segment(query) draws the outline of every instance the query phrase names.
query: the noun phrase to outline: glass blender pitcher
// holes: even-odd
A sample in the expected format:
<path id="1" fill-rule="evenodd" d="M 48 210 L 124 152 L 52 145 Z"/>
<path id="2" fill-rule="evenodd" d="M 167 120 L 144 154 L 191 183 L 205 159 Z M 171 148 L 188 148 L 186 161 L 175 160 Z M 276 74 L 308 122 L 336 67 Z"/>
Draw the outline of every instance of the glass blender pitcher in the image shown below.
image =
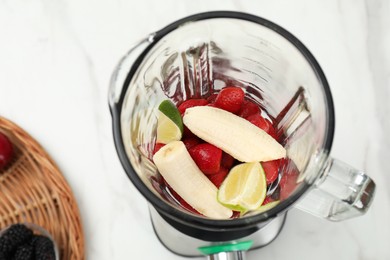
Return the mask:
<path id="1" fill-rule="evenodd" d="M 295 207 L 317 216 L 334 221 L 339 221 L 364 214 L 371 204 L 375 190 L 375 184 L 367 175 L 329 156 L 332 143 L 335 123 L 333 103 L 329 87 L 323 72 L 314 57 L 298 39 L 278 25 L 259 17 L 242 13 L 224 11 L 197 14 L 177 21 L 148 36 L 132 47 L 120 61 L 113 74 L 109 94 L 109 103 L 112 115 L 114 139 L 119 157 L 128 177 L 149 203 L 152 223 L 156 234 L 164 245 L 174 253 L 185 256 L 207 255 L 209 259 L 244 259 L 245 251 L 266 245 L 276 237 L 282 228 L 288 209 Z M 281 142 L 287 150 L 287 157 L 293 161 L 299 171 L 299 178 L 293 179 L 293 190 L 275 206 L 264 212 L 250 214 L 237 218 L 225 220 L 215 220 L 189 212 L 169 194 L 167 187 L 159 181 L 159 174 L 151 159 L 156 137 L 157 116 L 156 109 L 162 100 L 169 99 L 176 104 L 186 99 L 204 97 L 228 85 L 243 87 L 249 99 L 256 103 L 274 119 L 276 130 L 284 136 Z M 268 195 L 278 191 L 278 181 L 289 172 L 288 166 L 280 170 L 279 178 L 268 188 Z"/>

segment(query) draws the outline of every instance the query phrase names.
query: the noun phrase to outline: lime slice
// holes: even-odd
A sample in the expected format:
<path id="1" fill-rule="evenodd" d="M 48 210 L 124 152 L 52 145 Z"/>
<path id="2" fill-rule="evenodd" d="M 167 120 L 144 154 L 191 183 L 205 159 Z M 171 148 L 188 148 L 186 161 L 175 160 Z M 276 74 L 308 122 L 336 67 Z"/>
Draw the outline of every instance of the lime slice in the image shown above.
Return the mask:
<path id="1" fill-rule="evenodd" d="M 279 204 L 280 201 L 278 199 L 277 201 L 273 201 L 269 203 L 265 204 L 267 205 L 260 206 L 257 210 L 256 208 L 255 213 L 260 214 L 258 213 L 262 213 L 269 210 L 270 209 L 274 207 L 278 204 Z"/>
<path id="2" fill-rule="evenodd" d="M 181 132 L 182 134 L 183 132 L 183 125 L 182 118 L 179 111 L 175 105 L 169 100 L 165 100 L 161 102 L 158 109 L 176 124 L 179 128 Z"/>
<path id="3" fill-rule="evenodd" d="M 181 139 L 183 131 L 183 125 L 181 116 L 178 110 L 174 104 L 169 100 L 164 100 L 159 106 L 158 116 L 157 133 L 157 142 L 166 144 L 172 141 L 177 141 Z"/>
<path id="4" fill-rule="evenodd" d="M 249 163 L 242 163 L 232 168 L 218 191 L 218 201 L 222 204 L 231 209 L 243 212 L 258 209 L 263 202 L 266 196 L 266 179 L 264 171 L 259 162 L 253 162 Z"/>

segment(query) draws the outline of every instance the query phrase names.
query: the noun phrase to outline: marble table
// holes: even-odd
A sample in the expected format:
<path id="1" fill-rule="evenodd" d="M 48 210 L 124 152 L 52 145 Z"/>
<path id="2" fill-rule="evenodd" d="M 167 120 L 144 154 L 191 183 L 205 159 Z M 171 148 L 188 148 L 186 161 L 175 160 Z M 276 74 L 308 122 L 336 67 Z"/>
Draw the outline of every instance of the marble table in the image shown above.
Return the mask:
<path id="1" fill-rule="evenodd" d="M 389 162 L 390 154 L 390 76 L 390 2 L 385 0 L 273 1 L 255 1 L 211 0 L 207 1 L 159 0 L 138 1 L 126 0 L 60 0 L 52 1 L 2 0 L 0 4 L 0 115 L 9 118 L 25 129 L 43 145 L 58 164 L 73 190 L 81 212 L 85 234 L 87 259 L 99 260 L 116 259 L 182 259 L 166 250 L 155 237 L 150 223 L 147 203 L 125 176 L 114 147 L 107 98 L 108 85 L 111 73 L 117 62 L 133 42 L 175 20 L 194 13 L 212 10 L 233 10 L 251 13 L 273 21 L 293 33 L 310 49 L 324 70 L 332 90 L 336 111 L 336 129 L 332 155 L 367 172 L 377 183 L 376 197 L 371 209 L 365 216 L 342 222 L 334 223 L 314 217 L 294 209 L 290 211 L 285 227 L 279 237 L 267 247 L 248 253 L 248 259 L 305 259 L 380 260 L 390 259 L 390 188 L 390 166 Z"/>

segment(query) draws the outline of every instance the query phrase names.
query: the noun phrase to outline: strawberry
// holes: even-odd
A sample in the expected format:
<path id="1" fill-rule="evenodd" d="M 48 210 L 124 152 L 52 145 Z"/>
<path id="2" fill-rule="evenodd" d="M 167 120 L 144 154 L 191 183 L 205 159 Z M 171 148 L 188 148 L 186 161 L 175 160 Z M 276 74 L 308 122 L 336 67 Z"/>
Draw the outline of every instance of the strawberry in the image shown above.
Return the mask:
<path id="1" fill-rule="evenodd" d="M 212 183 L 213 183 L 218 189 L 226 177 L 228 173 L 228 170 L 225 168 L 220 168 L 220 170 L 216 173 L 211 175 L 207 175 L 207 176 Z"/>
<path id="2" fill-rule="evenodd" d="M 216 173 L 220 170 L 220 166 L 222 155 L 222 150 L 208 143 L 202 143 L 192 147 L 189 151 L 190 155 L 197 165 L 202 172 L 207 175 Z"/>
<path id="3" fill-rule="evenodd" d="M 201 214 L 197 211 L 190 205 L 178 194 L 176 192 L 172 187 L 170 187 L 168 183 L 163 179 L 164 184 L 166 185 L 170 193 L 175 200 L 178 201 L 183 208 L 193 213 Z"/>
<path id="4" fill-rule="evenodd" d="M 271 184 L 273 182 L 277 179 L 279 172 L 279 168 L 281 160 L 275 160 L 271 161 L 261 162 L 261 164 L 264 170 L 266 177 L 267 185 Z"/>
<path id="5" fill-rule="evenodd" d="M 280 188 L 280 198 L 281 200 L 285 199 L 293 192 L 297 185 L 297 181 L 299 174 L 299 172 L 295 164 L 292 160 L 288 159 L 282 159 L 283 161 L 284 166 L 283 175 L 281 179 L 279 184 Z"/>
<path id="6" fill-rule="evenodd" d="M 190 137 L 186 138 L 182 140 L 185 145 L 187 149 L 188 150 L 192 148 L 194 146 L 200 143 L 202 141 L 199 138 L 195 137 Z"/>
<path id="7" fill-rule="evenodd" d="M 197 136 L 193 133 L 184 125 L 183 126 L 183 135 L 182 139 L 195 138 L 197 138 Z"/>
<path id="8" fill-rule="evenodd" d="M 233 165 L 235 161 L 235 159 L 230 155 L 224 152 L 222 153 L 221 166 L 227 169 L 230 169 Z"/>
<path id="9" fill-rule="evenodd" d="M 210 95 L 207 99 L 210 104 L 214 103 L 218 95 L 218 93 L 214 93 Z"/>
<path id="10" fill-rule="evenodd" d="M 241 212 L 239 211 L 233 211 L 233 213 L 231 217 L 232 219 L 237 218 L 239 218 L 241 216 Z"/>
<path id="11" fill-rule="evenodd" d="M 249 116 L 256 114 L 260 114 L 260 110 L 259 106 L 252 102 L 248 100 L 244 100 L 238 113 L 239 116 L 245 118 L 246 118 Z"/>
<path id="12" fill-rule="evenodd" d="M 274 201 L 271 197 L 272 196 L 267 196 L 264 200 L 262 204 L 262 206 Z"/>
<path id="13" fill-rule="evenodd" d="M 200 106 L 204 106 L 208 104 L 209 102 L 205 99 L 189 99 L 185 101 L 178 106 L 178 109 L 181 115 L 183 115 L 186 109 L 191 107 Z"/>
<path id="14" fill-rule="evenodd" d="M 241 108 L 242 103 L 243 104 L 245 92 L 240 88 L 238 87 L 224 87 L 219 93 L 215 101 L 216 106 L 220 108 L 233 113 L 237 113 Z"/>
<path id="15" fill-rule="evenodd" d="M 272 123 L 268 120 L 264 118 L 259 114 L 253 114 L 255 115 L 251 115 L 246 118 L 248 121 L 260 128 L 276 139 L 276 132 L 272 125 Z"/>
<path id="16" fill-rule="evenodd" d="M 200 213 L 190 205 L 182 198 L 179 196 L 178 200 L 182 207 L 187 210 L 193 213 L 198 214 L 202 214 Z"/>
<path id="17" fill-rule="evenodd" d="M 156 143 L 153 151 L 153 155 L 159 151 L 164 145 L 165 147 L 165 144 L 161 143 Z"/>
<path id="18" fill-rule="evenodd" d="M 12 160 L 14 151 L 13 146 L 11 142 L 6 135 L 5 135 L 0 132 L 0 169 L 1 169 L 8 165 L 11 161 Z"/>

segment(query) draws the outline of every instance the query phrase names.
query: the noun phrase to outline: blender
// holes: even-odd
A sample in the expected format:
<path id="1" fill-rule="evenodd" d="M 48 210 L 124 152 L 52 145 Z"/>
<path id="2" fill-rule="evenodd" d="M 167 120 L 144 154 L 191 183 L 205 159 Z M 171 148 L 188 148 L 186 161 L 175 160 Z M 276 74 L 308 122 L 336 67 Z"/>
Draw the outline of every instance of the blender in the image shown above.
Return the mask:
<path id="1" fill-rule="evenodd" d="M 245 251 L 265 246 L 277 237 L 283 226 L 287 211 L 293 206 L 316 216 L 335 221 L 339 221 L 364 214 L 369 208 L 375 194 L 375 184 L 366 174 L 330 156 L 335 124 L 334 108 L 330 89 L 324 74 L 315 58 L 303 44 L 289 32 L 274 23 L 262 18 L 245 13 L 218 11 L 197 14 L 181 19 L 146 37 L 130 48 L 120 61 L 113 74 L 109 91 L 109 103 L 112 117 L 114 140 L 118 155 L 125 171 L 132 183 L 147 200 L 149 204 L 151 220 L 155 232 L 161 243 L 173 253 L 188 257 L 205 255 L 210 259 L 245 259 Z M 157 121 L 156 107 L 166 98 L 177 104 L 189 98 L 201 98 L 230 85 L 242 87 L 248 97 L 264 109 L 274 120 L 277 131 L 284 134 L 283 144 L 287 151 L 287 157 L 291 159 L 299 170 L 299 176 L 294 182 L 294 191 L 274 207 L 264 212 L 226 220 L 216 220 L 197 215 L 185 210 L 180 204 L 170 196 L 166 186 L 158 181 L 159 174 L 151 159 L 155 141 Z M 268 193 L 276 192 L 279 178 L 269 188 Z M 281 169 L 280 176 L 286 173 L 287 169 Z"/>

